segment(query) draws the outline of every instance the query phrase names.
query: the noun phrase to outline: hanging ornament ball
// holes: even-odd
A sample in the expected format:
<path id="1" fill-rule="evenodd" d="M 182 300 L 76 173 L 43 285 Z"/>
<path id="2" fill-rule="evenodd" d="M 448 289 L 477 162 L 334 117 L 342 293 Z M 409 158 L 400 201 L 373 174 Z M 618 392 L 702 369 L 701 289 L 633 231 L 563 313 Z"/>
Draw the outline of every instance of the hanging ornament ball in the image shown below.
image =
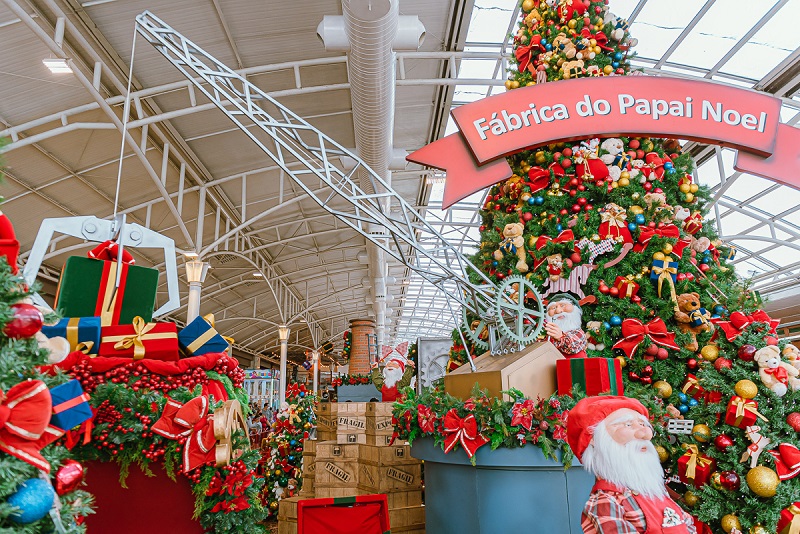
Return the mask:
<path id="1" fill-rule="evenodd" d="M 692 430 L 692 435 L 698 442 L 705 443 L 711 440 L 711 430 L 709 426 L 701 423 L 701 424 L 695 424 Z"/>
<path id="2" fill-rule="evenodd" d="M 662 247 L 662 250 L 665 255 L 667 254 L 671 254 L 673 250 L 673 246 L 671 244 L 667 243 Z"/>
<path id="3" fill-rule="evenodd" d="M 716 489 L 720 490 L 722 489 L 722 485 L 721 472 L 717 471 L 714 471 L 710 476 L 710 482 L 712 486 Z"/>
<path id="4" fill-rule="evenodd" d="M 758 524 L 756 524 L 751 527 L 749 531 L 749 534 L 768 534 L 768 532 L 762 525 Z"/>
<path id="5" fill-rule="evenodd" d="M 24 303 L 18 303 L 11 306 L 13 317 L 6 325 L 4 329 L 4 334 L 9 337 L 15 339 L 20 339 L 32 337 L 36 332 L 40 331 L 44 321 L 42 313 L 35 306 Z"/>
<path id="6" fill-rule="evenodd" d="M 745 379 L 737 382 L 734 389 L 736 394 L 741 397 L 745 399 L 751 399 L 755 397 L 758 393 L 758 389 L 755 383 L 750 380 Z"/>
<path id="7" fill-rule="evenodd" d="M 616 359 L 616 360 L 620 362 L 620 367 L 623 368 L 627 365 L 627 361 L 625 357 L 621 356 L 617 356 Z"/>
<path id="8" fill-rule="evenodd" d="M 780 479 L 775 471 L 765 466 L 760 465 L 749 470 L 746 476 L 746 481 L 748 486 L 752 492 L 761 497 L 769 498 L 775 496 L 777 487 L 780 483 Z"/>
<path id="9" fill-rule="evenodd" d="M 719 350 L 717 346 L 712 344 L 704 346 L 701 350 L 701 357 L 707 361 L 714 362 L 718 358 L 719 354 Z"/>
<path id="10" fill-rule="evenodd" d="M 797 432 L 800 432 L 800 413 L 796 412 L 791 412 L 793 413 L 788 414 L 786 418 L 786 422 L 791 428 Z"/>
<path id="11" fill-rule="evenodd" d="M 687 367 L 692 370 L 696 369 L 698 366 L 698 361 L 694 358 L 689 358 L 687 361 Z"/>
<path id="12" fill-rule="evenodd" d="M 754 360 L 755 354 L 757 350 L 755 346 L 747 344 L 740 347 L 737 352 L 738 357 L 742 360 L 747 362 L 751 362 Z"/>
<path id="13" fill-rule="evenodd" d="M 656 391 L 661 397 L 665 399 L 669 398 L 672 394 L 672 387 L 668 382 L 661 380 L 654 382 L 653 386 Z"/>
<path id="14" fill-rule="evenodd" d="M 718 371 L 722 371 L 724 369 L 732 369 L 732 361 L 726 358 L 719 358 L 714 361 L 714 366 Z"/>
<path id="15" fill-rule="evenodd" d="M 20 524 L 27 524 L 35 522 L 47 515 L 49 511 L 53 506 L 55 493 L 49 481 L 39 478 L 30 479 L 22 483 L 15 493 L 8 497 L 6 503 L 11 506 L 20 509 L 9 516 L 10 521 Z"/>
<path id="16" fill-rule="evenodd" d="M 658 352 L 659 348 L 657 344 L 650 344 L 652 345 L 648 346 L 645 352 L 648 355 L 655 356 Z"/>
<path id="17" fill-rule="evenodd" d="M 727 514 L 721 518 L 720 523 L 723 530 L 728 534 L 729 534 L 735 529 L 741 532 L 741 524 L 738 517 L 733 514 Z"/>
<path id="18" fill-rule="evenodd" d="M 732 471 L 722 471 L 721 474 L 721 482 L 722 486 L 725 490 L 732 491 L 738 491 L 740 487 L 740 478 L 736 472 Z"/>
<path id="19" fill-rule="evenodd" d="M 622 321 L 620 317 L 616 315 L 612 315 L 609 321 L 612 326 L 617 326 L 621 325 Z"/>
<path id="20" fill-rule="evenodd" d="M 664 360 L 668 359 L 669 355 L 669 352 L 664 348 L 659 348 L 656 354 L 656 358 L 660 360 Z"/>
<path id="21" fill-rule="evenodd" d="M 692 507 L 696 506 L 699 501 L 698 497 L 694 492 L 690 491 L 686 491 L 684 495 L 684 501 L 688 506 Z"/>
<path id="22" fill-rule="evenodd" d="M 734 443 L 733 439 L 729 436 L 725 434 L 720 434 L 715 438 L 714 443 L 715 447 L 720 451 L 723 452 L 729 447 L 733 445 Z"/>
<path id="23" fill-rule="evenodd" d="M 657 453 L 660 461 L 662 463 L 666 462 L 669 458 L 669 454 L 666 448 L 660 445 L 659 445 L 655 447 Z"/>
<path id="24" fill-rule="evenodd" d="M 523 11 L 528 12 L 532 11 L 534 9 L 535 5 L 535 0 L 524 0 L 521 7 Z"/>
<path id="25" fill-rule="evenodd" d="M 277 510 L 279 505 L 278 501 L 271 501 L 269 504 L 269 508 L 272 510 Z"/>
<path id="26" fill-rule="evenodd" d="M 57 471 L 55 475 L 55 489 L 58 495 L 64 495 L 73 491 L 79 486 L 84 476 L 84 469 L 81 463 L 72 459 L 66 459 Z"/>

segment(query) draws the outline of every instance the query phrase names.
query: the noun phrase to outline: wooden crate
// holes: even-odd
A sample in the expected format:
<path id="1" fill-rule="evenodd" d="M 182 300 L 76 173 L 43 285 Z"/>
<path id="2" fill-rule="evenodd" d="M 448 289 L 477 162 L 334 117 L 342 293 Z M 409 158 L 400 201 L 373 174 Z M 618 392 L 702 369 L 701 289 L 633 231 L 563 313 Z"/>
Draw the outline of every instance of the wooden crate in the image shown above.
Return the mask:
<path id="1" fill-rule="evenodd" d="M 331 416 L 331 415 L 335 416 L 338 411 L 338 403 L 332 402 L 320 402 L 317 406 L 316 412 L 317 416 L 324 415 Z"/>
<path id="2" fill-rule="evenodd" d="M 340 444 L 335 441 L 327 441 L 317 443 L 316 458 L 318 462 L 326 460 L 340 461 L 341 460 L 348 460 L 357 461 L 359 457 L 359 448 L 357 444 Z"/>
<path id="3" fill-rule="evenodd" d="M 316 444 L 318 440 L 314 439 L 305 439 L 303 442 L 303 456 L 310 455 L 316 455 Z"/>
<path id="4" fill-rule="evenodd" d="M 421 465 L 379 466 L 364 464 L 359 464 L 358 473 L 359 483 L 365 488 L 369 488 L 374 492 L 379 493 L 396 490 L 404 490 L 421 489 Z M 318 477 L 320 467 L 318 466 Z"/>
<path id="5" fill-rule="evenodd" d="M 365 433 L 367 429 L 367 415 L 358 415 L 354 414 L 340 413 L 337 418 L 337 432 L 360 433 Z"/>
<path id="6" fill-rule="evenodd" d="M 317 442 L 330 441 L 336 441 L 336 431 L 324 430 L 319 430 L 319 427 L 317 430 Z"/>
<path id="7" fill-rule="evenodd" d="M 352 415 L 366 415 L 367 406 L 368 402 L 343 402 L 338 404 L 338 414 L 346 413 Z"/>
<path id="8" fill-rule="evenodd" d="M 381 466 L 394 465 L 421 464 L 421 460 L 414 458 L 410 455 L 410 446 L 404 442 L 397 442 L 391 446 L 383 446 L 363 445 L 359 446 L 359 461 L 365 464 Z"/>
<path id="9" fill-rule="evenodd" d="M 325 432 L 331 432 L 335 433 L 337 430 L 337 415 L 335 414 L 333 415 L 318 415 L 316 421 L 317 432 L 318 434 L 317 439 L 321 440 L 324 438 L 320 438 L 320 433 Z"/>
<path id="10" fill-rule="evenodd" d="M 359 480 L 359 466 L 356 460 L 317 460 L 314 486 L 317 493 L 323 487 L 357 488 Z"/>
<path id="11" fill-rule="evenodd" d="M 297 534 L 297 520 L 280 520 L 279 518 L 277 534 Z"/>
<path id="12" fill-rule="evenodd" d="M 367 433 L 366 436 L 366 445 L 377 446 L 385 447 L 390 445 L 392 441 L 392 435 L 388 434 L 384 435 L 375 435 Z"/>
<path id="13" fill-rule="evenodd" d="M 370 493 L 357 488 L 333 487 L 315 487 L 315 498 L 333 498 L 348 497 L 362 495 Z"/>
<path id="14" fill-rule="evenodd" d="M 378 415 L 376 416 L 366 415 L 366 433 L 374 435 L 390 435 L 393 433 L 394 427 L 392 423 L 392 416 L 382 416 Z"/>
<path id="15" fill-rule="evenodd" d="M 302 483 L 301 494 L 306 495 L 309 493 L 313 493 L 316 473 L 316 456 L 304 454 L 302 461 L 303 461 L 302 474 Z"/>
<path id="16" fill-rule="evenodd" d="M 302 498 L 298 496 L 279 500 L 278 517 L 279 521 L 286 519 L 297 520 L 297 502 Z"/>
<path id="17" fill-rule="evenodd" d="M 387 492 L 382 492 L 387 495 L 387 501 L 390 509 L 412 507 L 422 505 L 422 489 L 406 490 L 395 490 Z M 358 488 L 362 495 L 379 493 L 360 484 Z"/>
<path id="18" fill-rule="evenodd" d="M 379 416 L 392 416 L 393 406 L 394 403 L 390 402 L 370 402 L 366 404 L 366 409 L 365 411 L 366 415 Z"/>
<path id="19" fill-rule="evenodd" d="M 337 435 L 337 442 L 340 444 L 367 444 L 367 435 L 362 433 L 344 433 L 340 431 Z"/>
<path id="20" fill-rule="evenodd" d="M 390 527 L 393 532 L 404 527 L 425 528 L 425 505 L 419 505 L 417 506 L 389 509 Z"/>

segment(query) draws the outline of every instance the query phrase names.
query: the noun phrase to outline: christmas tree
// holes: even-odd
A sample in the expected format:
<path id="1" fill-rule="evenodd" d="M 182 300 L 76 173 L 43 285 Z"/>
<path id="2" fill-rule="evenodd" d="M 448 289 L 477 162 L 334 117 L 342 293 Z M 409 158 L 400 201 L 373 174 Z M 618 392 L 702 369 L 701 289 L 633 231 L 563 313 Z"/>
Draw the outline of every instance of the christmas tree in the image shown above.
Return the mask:
<path id="1" fill-rule="evenodd" d="M 60 393 L 75 386 L 66 375 L 51 376 L 41 373 L 38 366 L 48 365 L 49 351 L 46 338 L 41 343 L 36 339 L 45 318 L 37 308 L 24 301 L 30 293 L 22 278 L 16 274 L 16 256 L 19 246 L 13 236 L 13 229 L 5 216 L 0 214 L 0 300 L 0 381 L 3 422 L 0 434 L 0 530 L 4 532 L 38 533 L 57 532 L 84 533 L 83 517 L 92 512 L 93 497 L 81 488 L 84 472 L 83 466 L 71 458 L 70 452 L 63 445 L 53 444 L 65 431 L 60 421 L 51 420 Z"/>
<path id="2" fill-rule="evenodd" d="M 295 496 L 302 489 L 304 468 L 303 461 L 303 445 L 313 427 L 315 398 L 303 384 L 290 384 L 287 388 L 285 402 L 278 413 L 270 435 L 267 449 L 263 452 L 266 462 L 266 481 L 263 498 L 268 507 L 269 515 L 277 515 L 278 504 L 281 499 Z"/>
<path id="3" fill-rule="evenodd" d="M 472 259 L 498 286 L 504 283 L 522 298 L 535 298 L 531 286 L 545 299 L 566 293 L 582 308 L 582 335 L 559 348 L 571 356 L 583 349 L 588 357 L 617 358 L 624 369 L 625 395 L 640 398 L 664 425 L 657 425 L 656 441 L 672 489 L 682 495 L 681 504 L 714 532 L 780 532 L 792 520 L 800 487 L 794 477 L 800 470 L 800 452 L 797 448 L 800 415 L 793 407 L 799 398 L 798 351 L 777 338 L 774 321 L 760 310 L 760 298 L 746 287 L 728 263 L 736 249 L 719 241 L 712 222 L 703 219 L 711 207 L 708 190 L 692 182 L 693 161 L 676 140 L 639 137 L 595 138 L 588 131 L 586 139 L 540 147 L 508 157 L 514 176 L 489 190 L 482 212 L 480 248 Z M 611 14 L 606 2 L 523 0 L 517 33 L 513 35 L 515 62 L 505 87 L 509 90 L 574 78 L 633 75 L 630 63 L 636 41 L 629 34 L 627 22 Z M 479 355 L 489 346 L 476 318 L 468 317 L 461 329 Z M 456 330 L 450 366 L 465 362 L 465 348 Z"/>

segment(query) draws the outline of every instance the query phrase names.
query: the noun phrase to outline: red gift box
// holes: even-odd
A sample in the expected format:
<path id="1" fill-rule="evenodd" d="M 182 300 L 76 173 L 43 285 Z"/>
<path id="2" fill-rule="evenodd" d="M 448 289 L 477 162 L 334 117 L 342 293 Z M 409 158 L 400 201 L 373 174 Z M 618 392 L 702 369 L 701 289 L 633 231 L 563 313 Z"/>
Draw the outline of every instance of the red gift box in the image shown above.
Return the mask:
<path id="1" fill-rule="evenodd" d="M 556 360 L 556 370 L 558 391 L 558 395 L 571 395 L 572 386 L 577 385 L 589 396 L 595 396 L 605 392 L 614 395 L 624 395 L 624 389 L 621 366 L 620 362 L 614 358 L 571 358 Z"/>
<path id="2" fill-rule="evenodd" d="M 698 400 L 702 399 L 704 395 L 704 389 L 699 385 L 699 381 L 695 374 L 688 373 L 687 378 L 682 387 L 682 392 Z"/>
<path id="3" fill-rule="evenodd" d="M 630 274 L 629 277 L 617 276 L 613 285 L 619 290 L 619 298 L 629 298 L 637 294 L 640 286 L 632 280 L 633 278 Z"/>
<path id="4" fill-rule="evenodd" d="M 132 325 L 125 325 L 103 326 L 101 330 L 101 340 L 99 352 L 99 356 L 112 357 L 132 357 L 135 361 L 143 358 L 166 361 L 179 361 L 179 350 L 176 325 L 172 323 L 147 323 L 140 317 L 135 317 Z"/>
<path id="5" fill-rule="evenodd" d="M 795 502 L 781 511 L 779 520 L 777 526 L 778 534 L 796 534 L 800 533 L 800 502 Z"/>
<path id="6" fill-rule="evenodd" d="M 758 416 L 765 421 L 768 421 L 766 417 L 761 414 L 757 411 L 758 404 L 756 401 L 747 399 L 737 396 L 733 396 L 730 400 L 725 412 L 725 423 L 729 425 L 738 427 L 743 429 L 754 424 Z"/>
<path id="7" fill-rule="evenodd" d="M 699 452 L 697 445 L 692 444 L 688 444 L 686 452 L 678 460 L 678 472 L 680 480 L 686 484 L 692 484 L 698 488 L 702 486 L 708 482 L 712 473 L 716 467 L 716 461 L 713 459 Z"/>
<path id="8" fill-rule="evenodd" d="M 702 228 L 703 224 L 703 220 L 702 216 L 699 212 L 695 212 L 684 221 L 683 226 L 684 231 L 690 235 L 694 235 L 698 233 Z"/>

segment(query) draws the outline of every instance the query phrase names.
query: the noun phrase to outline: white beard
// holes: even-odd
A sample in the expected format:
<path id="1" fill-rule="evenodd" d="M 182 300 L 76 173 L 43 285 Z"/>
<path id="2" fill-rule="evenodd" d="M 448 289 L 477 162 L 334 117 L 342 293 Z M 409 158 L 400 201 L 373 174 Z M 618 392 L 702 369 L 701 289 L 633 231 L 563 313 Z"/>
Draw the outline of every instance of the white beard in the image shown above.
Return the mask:
<path id="1" fill-rule="evenodd" d="M 389 388 L 395 386 L 399 380 L 403 377 L 403 371 L 399 368 L 384 368 L 383 373 L 384 381 L 384 385 Z"/>
<path id="2" fill-rule="evenodd" d="M 549 320 L 565 332 L 582 328 L 581 322 L 582 314 L 577 308 L 574 308 L 572 312 L 564 312 L 549 318 Z"/>
<path id="3" fill-rule="evenodd" d="M 581 462 L 585 468 L 599 478 L 618 486 L 623 487 L 649 498 L 662 498 L 668 495 L 664 482 L 664 476 L 657 452 L 651 441 L 647 440 L 633 440 L 624 445 L 617 443 L 606 430 L 604 422 L 602 422 L 596 426 L 593 437 L 593 443 L 588 446 L 583 455 Z"/>

